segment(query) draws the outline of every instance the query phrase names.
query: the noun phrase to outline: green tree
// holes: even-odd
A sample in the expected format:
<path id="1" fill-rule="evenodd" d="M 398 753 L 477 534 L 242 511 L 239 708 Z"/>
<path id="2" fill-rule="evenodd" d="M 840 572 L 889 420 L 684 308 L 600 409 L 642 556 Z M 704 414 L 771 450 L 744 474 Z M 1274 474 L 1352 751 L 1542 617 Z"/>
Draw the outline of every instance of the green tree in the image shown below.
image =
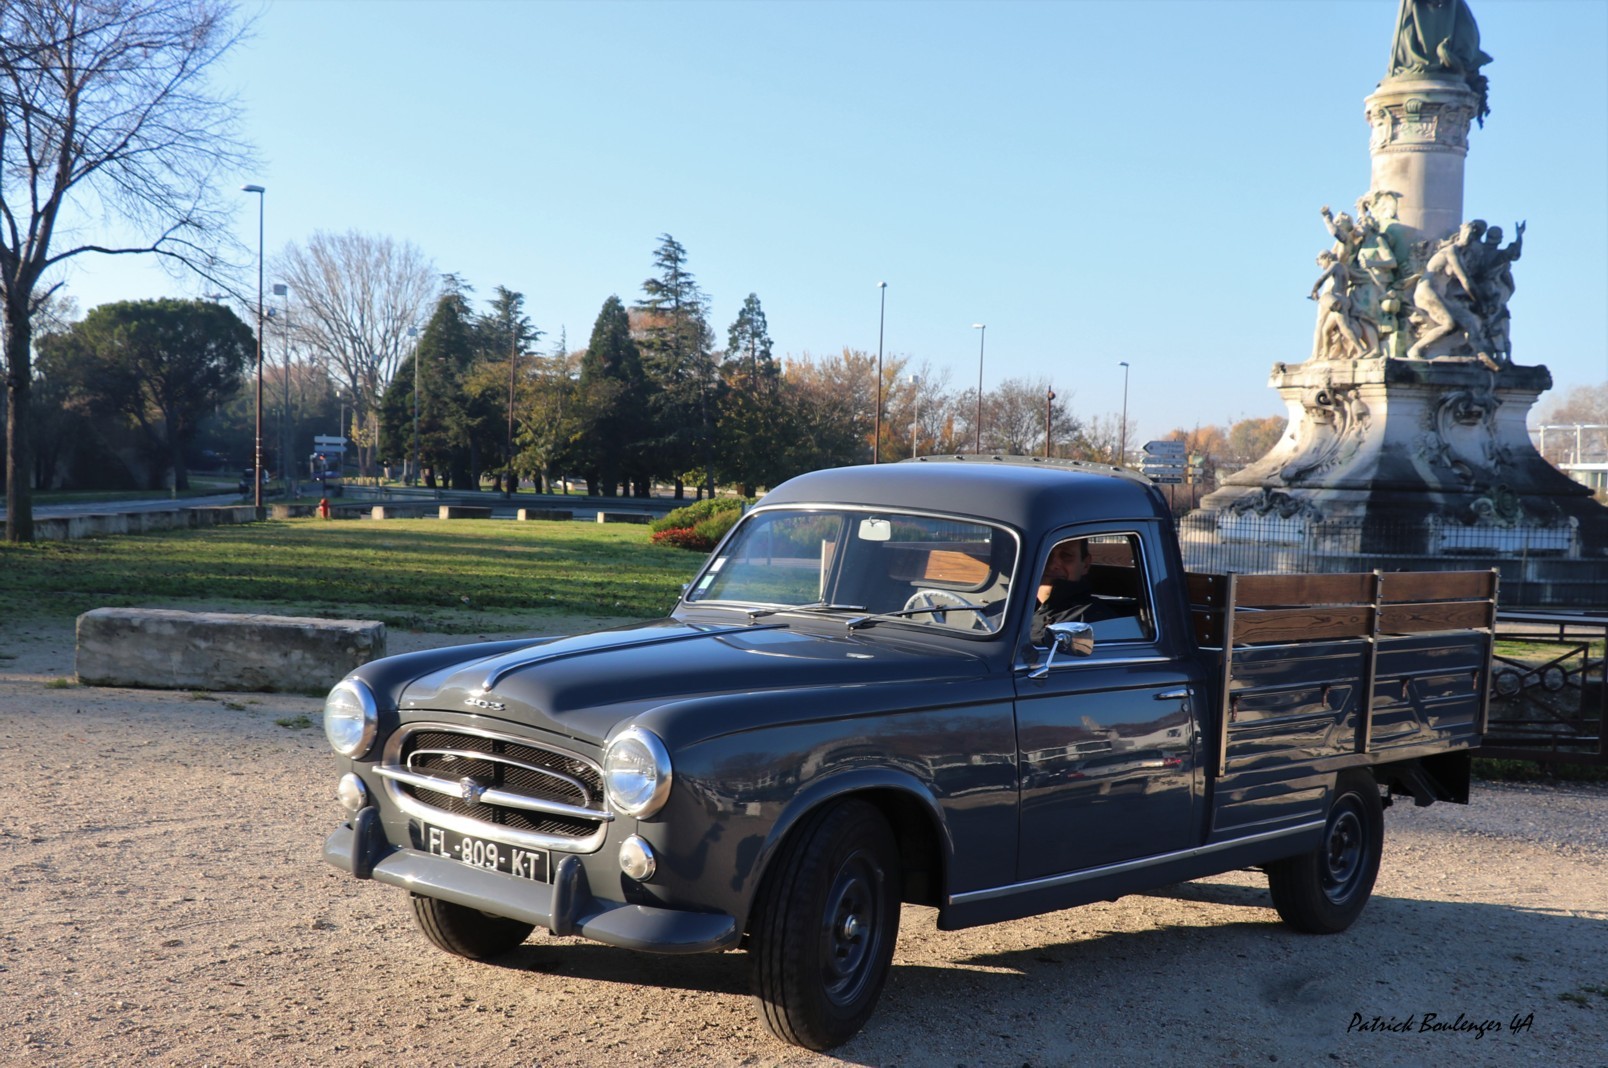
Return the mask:
<path id="1" fill-rule="evenodd" d="M 33 541 L 29 445 L 32 408 L 34 317 L 57 286 L 45 277 L 64 261 L 82 254 L 154 254 L 208 274 L 215 259 L 203 246 L 229 243 L 227 223 L 239 201 L 220 201 L 217 177 L 245 172 L 252 156 L 234 134 L 239 112 L 232 99 L 207 85 L 212 69 L 239 39 L 231 5 L 215 0 L 15 0 L 0 3 L 0 319 L 0 353 L 5 361 L 7 402 L 5 438 L 6 538 L 14 542 Z M 88 228 L 57 225 L 64 207 L 69 219 L 111 217 L 134 236 L 126 246 L 97 243 Z"/>
<path id="2" fill-rule="evenodd" d="M 580 435 L 578 386 L 580 356 L 568 352 L 566 333 L 562 331 L 551 355 L 533 357 L 532 370 L 519 379 L 518 409 L 521 414 L 516 433 L 516 466 L 533 473 L 541 492 L 551 492 L 554 476 L 562 474 L 560 467 L 576 454 L 576 439 Z"/>
<path id="3" fill-rule="evenodd" d="M 70 391 L 98 416 L 121 419 L 136 432 L 147 459 L 147 487 L 160 489 L 171 470 L 175 489 L 188 489 L 185 455 L 204 417 L 238 390 L 255 354 L 255 334 L 227 306 L 213 302 L 163 300 L 103 304 L 65 332 L 40 339 L 41 358 L 67 377 Z"/>
<path id="4" fill-rule="evenodd" d="M 578 388 L 577 439 L 576 455 L 592 493 L 612 497 L 621 481 L 646 479 L 651 461 L 645 449 L 641 431 L 647 398 L 647 384 L 641 356 L 631 336 L 629 317 L 619 297 L 611 295 L 604 303 L 595 322 L 588 347 L 581 360 Z"/>
<path id="5" fill-rule="evenodd" d="M 453 489 L 475 489 L 478 485 L 474 470 L 472 441 L 476 420 L 485 418 L 471 406 L 463 384 L 478 351 L 473 316 L 463 284 L 453 276 L 446 277 L 447 290 L 441 296 L 412 353 L 402 363 L 385 394 L 381 415 L 384 432 L 381 449 L 391 455 L 405 455 L 411 436 L 415 376 L 419 384 L 419 450 L 422 466 L 430 472 L 425 483 L 432 487 L 445 485 Z"/>
<path id="6" fill-rule="evenodd" d="M 721 367 L 725 385 L 720 402 L 717 429 L 717 459 L 714 470 L 721 480 L 738 483 L 744 497 L 753 497 L 759 485 L 775 485 L 786 473 L 786 444 L 780 370 L 774 358 L 766 320 L 759 298 L 751 292 L 728 330 L 728 346 Z"/>
<path id="7" fill-rule="evenodd" d="M 642 363 L 650 384 L 649 405 L 651 436 L 648 443 L 651 473 L 674 478 L 677 498 L 684 496 L 683 475 L 697 465 L 706 471 L 706 488 L 712 495 L 713 427 L 720 383 L 707 318 L 708 299 L 686 268 L 687 256 L 684 248 L 669 234 L 663 234 L 653 257 L 657 274 L 642 282 L 643 298 L 637 305 Z"/>
<path id="8" fill-rule="evenodd" d="M 481 406 L 498 403 L 503 413 L 501 436 L 491 433 L 482 451 L 484 455 L 499 455 L 502 463 L 494 473 L 498 489 L 507 494 L 517 489 L 518 477 L 515 467 L 516 439 L 518 435 L 520 376 L 528 377 L 533 373 L 529 349 L 543 334 L 524 311 L 525 296 L 498 285 L 489 310 L 477 319 L 480 352 L 475 371 L 471 378 L 471 388 Z"/>

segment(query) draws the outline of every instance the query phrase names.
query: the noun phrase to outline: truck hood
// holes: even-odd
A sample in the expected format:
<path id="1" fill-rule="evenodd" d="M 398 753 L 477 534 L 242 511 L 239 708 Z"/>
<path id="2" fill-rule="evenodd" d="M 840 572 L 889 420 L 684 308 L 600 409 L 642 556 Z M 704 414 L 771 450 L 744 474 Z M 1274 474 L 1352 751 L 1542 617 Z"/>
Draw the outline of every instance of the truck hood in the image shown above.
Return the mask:
<path id="1" fill-rule="evenodd" d="M 951 645 L 927 650 L 858 633 L 837 635 L 793 629 L 780 623 L 724 627 L 666 619 L 634 626 L 561 639 L 455 665 L 418 678 L 399 695 L 402 710 L 437 709 L 517 722 L 600 745 L 623 718 L 656 706 L 697 697 L 816 688 L 833 689 L 903 683 L 941 684 L 988 675 L 986 660 Z"/>

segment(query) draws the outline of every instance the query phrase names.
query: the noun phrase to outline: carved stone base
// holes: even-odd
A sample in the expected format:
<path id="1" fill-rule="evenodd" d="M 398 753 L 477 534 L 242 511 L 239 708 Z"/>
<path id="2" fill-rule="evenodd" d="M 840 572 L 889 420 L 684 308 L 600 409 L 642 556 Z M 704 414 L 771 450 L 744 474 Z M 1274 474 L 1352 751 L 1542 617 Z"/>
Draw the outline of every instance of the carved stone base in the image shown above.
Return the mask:
<path id="1" fill-rule="evenodd" d="M 1201 512 L 1216 513 L 1219 536 L 1229 541 L 1237 525 L 1254 526 L 1263 538 L 1275 527 L 1299 538 L 1299 529 L 1323 520 L 1362 520 L 1364 551 L 1435 555 L 1442 553 L 1544 554 L 1580 558 L 1608 558 L 1608 509 L 1593 501 L 1590 491 L 1552 467 L 1533 448 L 1526 429 L 1526 414 L 1552 380 L 1546 367 L 1505 366 L 1495 372 L 1473 360 L 1415 360 L 1387 358 L 1275 365 L 1270 381 L 1288 406 L 1290 422 L 1285 436 L 1265 458 L 1237 473 L 1201 502 Z"/>

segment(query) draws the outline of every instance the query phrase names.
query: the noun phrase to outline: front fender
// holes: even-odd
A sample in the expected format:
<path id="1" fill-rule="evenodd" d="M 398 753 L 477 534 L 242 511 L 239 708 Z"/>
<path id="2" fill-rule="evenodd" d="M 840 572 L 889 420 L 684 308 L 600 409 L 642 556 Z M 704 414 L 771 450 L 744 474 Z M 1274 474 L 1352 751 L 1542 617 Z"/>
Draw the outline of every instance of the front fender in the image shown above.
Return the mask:
<path id="1" fill-rule="evenodd" d="M 902 770 L 891 768 L 860 768 L 829 775 L 808 784 L 784 809 L 760 850 L 750 880 L 750 892 L 745 903 L 750 908 L 754 894 L 783 850 L 791 832 L 809 814 L 837 800 L 851 796 L 864 796 L 885 813 L 897 835 L 901 828 L 902 812 L 889 807 L 902 800 L 910 803 L 906 811 L 915 810 L 923 818 L 936 848 L 936 883 L 941 886 L 954 861 L 955 843 L 942 808 L 928 784 Z M 746 923 L 746 907 L 739 921 Z M 902 843 L 907 836 L 899 835 Z"/>

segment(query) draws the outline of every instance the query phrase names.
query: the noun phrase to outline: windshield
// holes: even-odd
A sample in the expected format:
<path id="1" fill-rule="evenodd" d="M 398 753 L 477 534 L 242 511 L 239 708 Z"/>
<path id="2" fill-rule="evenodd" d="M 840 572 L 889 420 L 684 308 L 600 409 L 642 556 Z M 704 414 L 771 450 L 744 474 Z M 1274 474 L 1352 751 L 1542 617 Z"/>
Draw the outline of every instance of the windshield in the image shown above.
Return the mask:
<path id="1" fill-rule="evenodd" d="M 780 509 L 757 511 L 747 516 L 687 593 L 687 602 L 736 605 L 759 609 L 855 612 L 862 615 L 894 614 L 890 621 L 986 635 L 1002 627 L 1006 600 L 1017 556 L 1017 540 L 1009 530 L 965 519 L 899 513 L 835 509 Z"/>

